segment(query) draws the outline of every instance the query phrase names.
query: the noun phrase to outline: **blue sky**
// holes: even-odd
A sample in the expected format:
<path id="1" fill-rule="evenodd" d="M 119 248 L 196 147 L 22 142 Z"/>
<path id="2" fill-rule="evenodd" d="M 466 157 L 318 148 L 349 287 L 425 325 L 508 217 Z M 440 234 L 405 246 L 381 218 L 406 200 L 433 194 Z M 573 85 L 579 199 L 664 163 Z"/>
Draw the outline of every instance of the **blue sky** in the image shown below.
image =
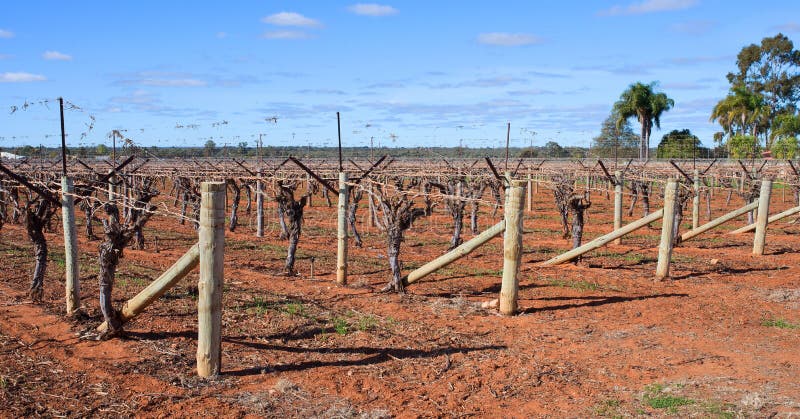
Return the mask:
<path id="1" fill-rule="evenodd" d="M 82 109 L 67 111 L 68 145 L 111 144 L 106 135 L 113 129 L 124 129 L 127 136 L 141 145 L 201 145 L 211 138 L 219 145 L 256 144 L 258 134 L 265 134 L 264 145 L 335 145 L 337 111 L 341 111 L 343 143 L 350 146 L 378 145 L 391 146 L 503 146 L 507 121 L 511 123 L 512 146 L 541 145 L 550 140 L 566 145 L 587 146 L 623 90 L 631 83 L 656 81 L 677 105 L 662 117 L 662 130 L 652 134 L 656 142 L 668 130 L 689 128 L 708 145 L 717 127 L 707 120 L 711 107 L 727 93 L 726 73 L 735 69 L 736 55 L 742 47 L 781 32 L 800 43 L 800 5 L 799 1 L 645 0 L 575 1 L 392 1 L 384 3 L 333 1 L 246 1 L 229 2 L 144 0 L 135 2 L 59 1 L 2 2 L 0 15 L 0 147 L 27 144 L 58 145 L 58 108 L 37 102 L 61 96 Z M 27 102 L 37 104 L 11 114 L 9 109 Z M 82 139 L 91 115 L 97 120 L 93 129 Z"/>

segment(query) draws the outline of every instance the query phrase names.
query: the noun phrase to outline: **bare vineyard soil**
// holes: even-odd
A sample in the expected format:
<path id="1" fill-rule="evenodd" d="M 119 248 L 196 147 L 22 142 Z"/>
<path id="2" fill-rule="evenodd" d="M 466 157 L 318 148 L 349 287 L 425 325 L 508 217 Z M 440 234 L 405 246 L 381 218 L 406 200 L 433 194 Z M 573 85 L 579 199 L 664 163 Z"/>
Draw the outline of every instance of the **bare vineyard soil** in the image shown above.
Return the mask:
<path id="1" fill-rule="evenodd" d="M 580 264 L 541 268 L 537 264 L 569 248 L 571 241 L 562 239 L 551 193 L 543 188 L 534 197 L 534 211 L 525 213 L 524 251 L 520 285 L 520 315 L 506 319 L 480 307 L 481 303 L 497 298 L 502 270 L 502 238 L 498 237 L 465 258 L 411 287 L 405 295 L 377 293 L 390 278 L 383 235 L 362 221 L 364 248 L 350 248 L 350 286 L 335 286 L 336 213 L 317 196 L 307 210 L 296 266 L 299 277 L 281 276 L 286 243 L 279 240 L 273 215 L 265 238 L 254 238 L 254 215 L 241 211 L 240 226 L 235 233 L 226 232 L 222 376 L 210 381 L 198 379 L 194 370 L 196 343 L 196 271 L 129 325 L 125 337 L 100 343 L 78 338 L 98 325 L 97 243 L 80 238 L 84 318 L 66 320 L 63 305 L 63 248 L 60 230 L 47 234 L 51 251 L 43 304 L 32 304 L 25 295 L 33 268 L 32 247 L 20 225 L 5 224 L 0 237 L 0 416 L 196 416 L 201 415 L 294 417 L 607 416 L 666 415 L 716 417 L 800 414 L 800 225 L 781 221 L 769 227 L 766 256 L 751 256 L 752 234 L 727 235 L 742 219 L 679 246 L 673 255 L 672 280 L 653 282 L 660 225 L 639 230 L 619 244 L 593 251 Z M 155 217 L 146 227 L 147 250 L 125 250 L 114 293 L 117 308 L 155 278 L 198 239 L 195 230 L 171 217 Z M 406 272 L 445 252 L 450 240 L 449 218 L 439 209 L 433 217 L 419 221 L 407 233 L 401 256 Z M 586 241 L 611 230 L 612 201 L 595 195 L 584 235 Z M 727 208 L 723 194 L 715 195 L 714 218 L 742 204 L 735 196 Z M 484 207 L 479 222 L 483 229 L 500 220 Z M 772 213 L 789 207 L 777 190 L 773 195 Z"/>

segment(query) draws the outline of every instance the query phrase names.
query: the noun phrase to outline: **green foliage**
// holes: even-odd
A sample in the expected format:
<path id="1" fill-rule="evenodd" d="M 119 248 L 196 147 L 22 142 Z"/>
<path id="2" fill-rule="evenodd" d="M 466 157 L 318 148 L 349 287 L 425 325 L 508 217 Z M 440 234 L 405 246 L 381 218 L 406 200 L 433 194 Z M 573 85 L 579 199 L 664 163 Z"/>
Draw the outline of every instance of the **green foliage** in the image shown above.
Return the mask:
<path id="1" fill-rule="evenodd" d="M 306 317 L 306 309 L 302 302 L 290 302 L 283 307 L 283 311 L 287 314 L 291 316 L 297 316 Z"/>
<path id="2" fill-rule="evenodd" d="M 661 141 L 658 146 L 657 151 L 657 158 L 683 158 L 685 159 L 707 155 L 708 150 L 701 145 L 699 138 L 691 133 L 688 128 L 683 130 L 674 130 L 663 136 Z"/>
<path id="3" fill-rule="evenodd" d="M 249 308 L 253 309 L 257 314 L 261 315 L 265 314 L 272 304 L 264 298 L 260 296 L 255 296 L 250 304 L 248 304 Z"/>
<path id="4" fill-rule="evenodd" d="M 634 132 L 627 118 L 622 125 L 618 126 L 617 121 L 620 119 L 618 114 L 612 111 L 610 115 L 604 120 L 601 126 L 601 132 L 597 137 L 593 138 L 590 151 L 593 156 L 609 158 L 611 157 L 626 158 L 633 158 L 638 156 L 638 146 L 641 139 Z"/>
<path id="5" fill-rule="evenodd" d="M 784 319 L 777 318 L 779 319 L 770 319 L 762 321 L 761 325 L 767 327 L 772 327 L 784 329 L 796 329 L 800 328 L 800 325 L 788 322 Z"/>
<path id="6" fill-rule="evenodd" d="M 372 315 L 366 315 L 360 318 L 359 318 L 357 327 L 359 331 L 365 332 L 373 330 L 377 327 L 378 322 L 376 317 Z"/>
<path id="7" fill-rule="evenodd" d="M 695 403 L 693 399 L 665 394 L 665 387 L 660 384 L 653 384 L 645 387 L 643 398 L 644 403 L 654 409 L 665 409 L 670 413 L 676 413 L 677 407 L 689 405 Z"/>
<path id="8" fill-rule="evenodd" d="M 336 333 L 343 336 L 347 334 L 349 325 L 346 319 L 341 317 L 334 317 L 332 320 L 333 326 Z"/>
<path id="9" fill-rule="evenodd" d="M 712 113 L 712 120 L 718 120 L 732 137 L 738 124 L 740 134 L 748 133 L 755 136 L 763 133 L 766 147 L 770 150 L 774 140 L 798 134 L 785 131 L 779 135 L 767 135 L 773 129 L 781 130 L 779 119 L 782 115 L 794 115 L 797 110 L 797 104 L 800 99 L 800 51 L 796 50 L 791 40 L 780 33 L 772 37 L 764 37 L 759 45 L 753 44 L 744 47 L 737 56 L 738 73 L 728 73 L 727 78 L 731 85 L 731 93 L 717 105 Z"/>
<path id="10" fill-rule="evenodd" d="M 98 155 L 107 155 L 110 153 L 108 148 L 107 146 L 103 144 L 100 144 L 96 146 L 95 151 L 97 154 Z"/>
<path id="11" fill-rule="evenodd" d="M 543 152 L 545 157 L 557 158 L 564 157 L 570 157 L 570 153 L 562 147 L 557 143 L 553 141 L 550 141 L 545 144 Z"/>
<path id="12" fill-rule="evenodd" d="M 216 151 L 216 143 L 212 140 L 207 140 L 205 144 L 204 145 L 205 155 L 206 157 L 210 157 L 214 155 Z"/>
<path id="13" fill-rule="evenodd" d="M 789 109 L 795 109 L 800 96 L 800 51 L 795 49 L 792 41 L 783 34 L 779 33 L 773 37 L 767 37 L 763 38 L 760 45 L 752 44 L 743 48 L 737 56 L 738 73 L 730 73 L 726 76 L 732 86 L 742 86 L 752 92 L 762 95 L 772 110 L 773 115 L 784 113 Z"/>
<path id="14" fill-rule="evenodd" d="M 775 153 L 782 153 L 786 155 L 792 156 L 796 155 L 797 136 L 800 136 L 800 115 L 795 115 L 791 113 L 784 113 L 776 116 L 772 124 L 772 128 L 771 139 L 774 141 L 771 150 Z M 781 158 L 794 158 L 792 157 L 778 157 Z M 795 149 L 792 149 L 792 145 L 795 145 Z"/>
<path id="15" fill-rule="evenodd" d="M 619 418 L 623 417 L 621 413 L 621 401 L 614 399 L 607 399 L 595 406 L 594 411 L 594 415 L 602 417 L 608 417 Z"/>
<path id="16" fill-rule="evenodd" d="M 671 109 L 674 105 L 674 100 L 670 98 L 663 92 L 656 92 L 657 82 L 646 84 L 637 81 L 622 93 L 619 100 L 614 105 L 614 113 L 618 114 L 617 126 L 621 127 L 624 122 L 634 116 L 641 125 L 641 133 L 640 158 L 649 158 L 649 140 L 653 125 L 660 130 L 660 118 L 663 113 Z"/>
<path id="17" fill-rule="evenodd" d="M 242 156 L 246 156 L 248 153 L 248 143 L 246 142 L 239 142 L 237 147 L 239 155 Z"/>
<path id="18" fill-rule="evenodd" d="M 793 159 L 798 157 L 798 141 L 797 137 L 785 137 L 787 138 L 782 138 L 773 143 L 771 150 L 773 153 L 773 157 L 780 159 Z"/>
<path id="19" fill-rule="evenodd" d="M 758 157 L 761 150 L 761 148 L 755 136 L 747 135 L 735 135 L 730 139 L 728 144 L 730 156 L 732 158 L 738 159 L 743 158 L 751 158 Z"/>

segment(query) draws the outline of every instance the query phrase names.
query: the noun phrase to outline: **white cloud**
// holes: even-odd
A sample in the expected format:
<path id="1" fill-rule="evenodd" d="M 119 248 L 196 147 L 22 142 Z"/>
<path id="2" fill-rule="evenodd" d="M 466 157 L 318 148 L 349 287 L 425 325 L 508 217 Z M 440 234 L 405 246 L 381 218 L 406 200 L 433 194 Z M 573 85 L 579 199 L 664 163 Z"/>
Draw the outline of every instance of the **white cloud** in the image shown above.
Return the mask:
<path id="1" fill-rule="evenodd" d="M 24 72 L 5 72 L 0 74 L 0 83 L 21 83 L 30 82 L 43 81 L 47 80 L 45 76 L 41 75 L 28 73 Z"/>
<path id="2" fill-rule="evenodd" d="M 670 30 L 677 33 L 681 33 L 689 35 L 694 35 L 699 36 L 708 33 L 715 26 L 715 22 L 711 21 L 703 20 L 697 20 L 695 21 L 690 21 L 672 24 L 670 27 Z"/>
<path id="3" fill-rule="evenodd" d="M 47 51 L 43 53 L 42 58 L 46 60 L 67 61 L 71 61 L 73 56 L 66 54 L 57 51 Z"/>
<path id="4" fill-rule="evenodd" d="M 271 31 L 265 32 L 262 36 L 262 38 L 269 39 L 288 39 L 286 40 L 295 39 L 308 39 L 312 37 L 311 35 L 305 32 L 301 31 Z"/>
<path id="5" fill-rule="evenodd" d="M 359 3 L 349 6 L 348 9 L 351 12 L 359 15 L 374 16 L 383 16 L 394 15 L 400 12 L 393 7 L 388 5 L 384 5 L 372 3 Z"/>
<path id="6" fill-rule="evenodd" d="M 697 0 L 647 0 L 630 4 L 626 6 L 615 5 L 609 9 L 599 12 L 599 15 L 607 16 L 622 15 L 631 15 L 652 13 L 668 11 L 682 10 L 690 8 L 697 4 Z"/>
<path id="7" fill-rule="evenodd" d="M 317 20 L 306 17 L 298 13 L 290 12 L 281 12 L 262 18 L 262 22 L 279 26 L 292 26 L 311 27 L 320 26 L 320 24 Z"/>
<path id="8" fill-rule="evenodd" d="M 184 79 L 167 79 L 149 78 L 145 78 L 140 81 L 141 85 L 149 86 L 166 87 L 202 87 L 207 85 L 207 82 L 202 80 L 186 78 Z"/>
<path id="9" fill-rule="evenodd" d="M 795 22 L 791 22 L 784 24 L 773 27 L 773 29 L 783 32 L 794 33 L 800 33 L 800 24 L 799 24 Z"/>
<path id="10" fill-rule="evenodd" d="M 537 44 L 541 43 L 542 39 L 534 35 L 523 33 L 515 33 L 493 32 L 491 33 L 482 33 L 478 35 L 478 42 L 486 45 L 509 46 L 519 46 Z"/>
<path id="11" fill-rule="evenodd" d="M 190 73 L 173 72 L 155 71 L 144 71 L 140 72 L 119 75 L 119 79 L 114 84 L 123 85 L 162 87 L 203 87 L 208 85 L 209 83 L 201 78 L 203 76 L 194 75 Z"/>
<path id="12" fill-rule="evenodd" d="M 0 29 L 0 38 L 4 38 L 6 39 L 13 38 L 15 35 L 12 31 L 3 29 Z"/>

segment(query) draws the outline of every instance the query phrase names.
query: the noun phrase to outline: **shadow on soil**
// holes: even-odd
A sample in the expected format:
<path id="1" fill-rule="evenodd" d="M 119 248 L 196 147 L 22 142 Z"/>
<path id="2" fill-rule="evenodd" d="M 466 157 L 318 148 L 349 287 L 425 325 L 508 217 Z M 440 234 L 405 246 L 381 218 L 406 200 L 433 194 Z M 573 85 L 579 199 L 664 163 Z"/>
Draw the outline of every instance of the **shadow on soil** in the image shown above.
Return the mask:
<path id="1" fill-rule="evenodd" d="M 224 375 L 237 376 L 259 375 L 265 370 L 282 372 L 291 371 L 300 371 L 315 368 L 331 366 L 336 367 L 374 365 L 395 359 L 431 358 L 456 353 L 465 353 L 477 351 L 500 350 L 508 348 L 502 345 L 491 345 L 487 346 L 459 348 L 455 347 L 444 347 L 431 350 L 424 350 L 397 348 L 382 348 L 364 347 L 342 348 L 319 348 L 315 349 L 273 345 L 234 339 L 225 339 L 226 342 L 246 346 L 260 350 L 275 350 L 299 353 L 317 352 L 327 354 L 337 354 L 370 355 L 364 358 L 347 360 L 325 361 L 309 361 L 286 365 L 276 365 L 246 368 L 224 372 Z"/>
<path id="2" fill-rule="evenodd" d="M 572 300 L 592 300 L 587 302 L 571 304 L 566 304 L 536 308 L 531 307 L 521 311 L 521 313 L 527 314 L 545 311 L 551 311 L 585 307 L 593 307 L 617 303 L 646 300 L 650 299 L 659 298 L 688 297 L 688 294 L 667 293 L 665 294 L 660 294 L 641 296 L 628 297 L 622 296 L 597 296 L 567 297 L 558 297 L 554 298 L 550 297 L 535 299 L 540 301 L 545 300 L 558 300 L 562 298 Z"/>

